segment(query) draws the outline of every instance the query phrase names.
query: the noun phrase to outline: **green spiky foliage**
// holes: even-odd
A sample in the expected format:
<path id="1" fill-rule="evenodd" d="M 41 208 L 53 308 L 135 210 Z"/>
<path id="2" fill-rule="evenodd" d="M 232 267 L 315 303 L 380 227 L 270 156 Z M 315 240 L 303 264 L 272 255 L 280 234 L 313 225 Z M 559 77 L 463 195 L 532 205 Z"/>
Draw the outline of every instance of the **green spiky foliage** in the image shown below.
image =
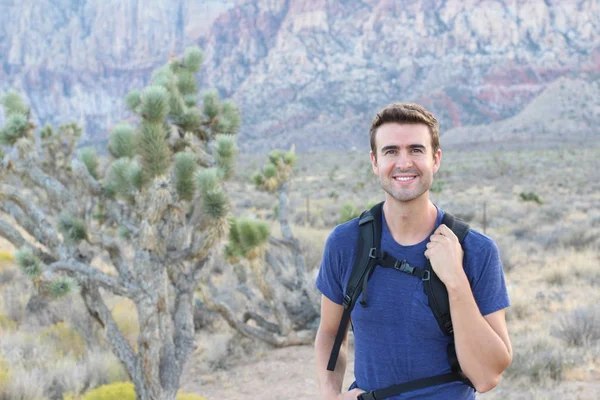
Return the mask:
<path id="1" fill-rule="evenodd" d="M 88 238 L 86 226 L 84 221 L 78 218 L 71 216 L 67 214 L 61 214 L 58 219 L 58 228 L 64 239 L 71 242 L 77 243 Z"/>
<path id="2" fill-rule="evenodd" d="M 282 184 L 291 178 L 292 171 L 297 161 L 297 156 L 293 148 L 289 151 L 279 150 L 275 150 L 269 153 L 267 161 L 261 170 L 254 174 L 252 178 L 253 182 L 258 189 L 273 192 L 277 191 Z"/>
<path id="3" fill-rule="evenodd" d="M 222 103 L 221 115 L 222 114 L 219 120 L 220 125 L 219 128 L 219 132 L 230 134 L 238 133 L 241 123 L 241 116 L 239 110 L 235 104 L 228 100 Z"/>
<path id="4" fill-rule="evenodd" d="M 41 262 L 33 253 L 31 249 L 27 247 L 24 247 L 15 252 L 14 256 L 17 264 L 20 267 L 24 274 L 28 276 L 32 279 L 39 277 L 42 273 Z"/>
<path id="5" fill-rule="evenodd" d="M 200 111 L 196 108 L 188 108 L 183 114 L 177 121 L 178 126 L 185 132 L 191 132 L 195 133 L 199 131 L 203 123 L 203 119 Z"/>
<path id="6" fill-rule="evenodd" d="M 193 94 L 189 94 L 184 96 L 184 100 L 186 107 L 195 107 L 197 104 L 197 97 L 195 93 Z"/>
<path id="7" fill-rule="evenodd" d="M 177 79 L 177 86 L 180 92 L 183 96 L 196 94 L 197 90 L 197 83 L 193 72 L 184 70 L 178 73 Z"/>
<path id="8" fill-rule="evenodd" d="M 231 135 L 217 135 L 215 139 L 215 159 L 216 165 L 219 169 L 223 178 L 227 179 L 231 177 L 233 173 L 235 164 L 235 158 L 237 154 L 237 148 L 235 140 Z"/>
<path id="9" fill-rule="evenodd" d="M 128 93 L 125 99 L 127 106 L 129 110 L 135 113 L 138 113 L 138 107 L 140 106 L 141 102 L 140 91 L 136 89 L 134 89 Z"/>
<path id="10" fill-rule="evenodd" d="M 221 186 L 218 170 L 215 168 L 209 168 L 198 171 L 196 174 L 196 182 L 200 195 L 204 213 L 211 218 L 217 220 L 226 216 L 229 210 L 229 204 L 227 196 Z"/>
<path id="11" fill-rule="evenodd" d="M 180 152 L 175 157 L 175 169 L 174 167 L 176 188 L 180 199 L 189 201 L 193 198 L 195 191 L 195 183 L 194 176 L 196 169 L 196 156 L 192 153 Z"/>
<path id="12" fill-rule="evenodd" d="M 219 113 L 220 109 L 220 102 L 218 94 L 216 91 L 209 91 L 204 93 L 202 97 L 203 99 L 203 110 L 204 114 L 208 120 L 212 120 L 216 118 Z"/>
<path id="13" fill-rule="evenodd" d="M 46 124 L 42 129 L 40 132 L 40 138 L 43 140 L 47 140 L 53 137 L 55 134 L 54 130 L 52 126 L 48 124 Z"/>
<path id="14" fill-rule="evenodd" d="M 231 259 L 247 258 L 251 257 L 251 252 L 266 244 L 270 235 L 270 231 L 267 223 L 249 218 L 230 218 L 230 225 L 229 238 L 225 252 L 226 256 Z"/>
<path id="15" fill-rule="evenodd" d="M 22 98 L 20 94 L 13 90 L 10 90 L 2 99 L 2 103 L 6 116 L 17 115 L 23 115 L 27 117 L 30 113 L 29 107 L 27 107 Z"/>
<path id="16" fill-rule="evenodd" d="M 112 155 L 117 158 L 127 157 L 129 158 L 133 158 L 136 150 L 135 145 L 135 130 L 131 125 L 123 123 L 117 125 L 112 131 L 109 137 L 109 141 L 108 148 Z"/>
<path id="17" fill-rule="evenodd" d="M 118 229 L 118 234 L 119 238 L 127 240 L 128 238 L 129 240 L 131 236 L 131 232 L 126 227 L 122 226 L 121 225 Z"/>
<path id="18" fill-rule="evenodd" d="M 21 114 L 12 114 L 8 116 L 6 124 L 4 128 L 0 132 L 0 144 L 5 145 L 11 146 L 15 144 L 18 140 L 22 138 L 29 137 L 32 126 L 28 119 L 27 115 Z"/>
<path id="19" fill-rule="evenodd" d="M 138 151 L 141 156 L 144 173 L 150 179 L 160 175 L 164 175 L 169 167 L 171 162 L 171 151 L 168 144 L 165 130 L 162 124 L 142 123 L 141 129 L 138 136 Z"/>
<path id="20" fill-rule="evenodd" d="M 190 47 L 185 50 L 183 60 L 184 66 L 189 69 L 190 72 L 194 73 L 198 72 L 202 64 L 204 59 L 204 55 L 201 49 L 197 47 Z"/>
<path id="21" fill-rule="evenodd" d="M 109 194 L 118 196 L 126 200 L 131 201 L 133 200 L 133 196 L 136 191 L 140 190 L 144 182 L 142 169 L 137 161 L 126 158 L 121 158 L 112 163 L 109 168 L 106 177 L 104 181 L 105 189 Z"/>
<path id="22" fill-rule="evenodd" d="M 141 102 L 140 107 L 140 112 L 143 118 L 147 121 L 154 124 L 160 124 L 163 122 L 169 111 L 169 95 L 166 89 L 161 86 L 154 85 L 143 90 L 140 97 Z"/>
<path id="23" fill-rule="evenodd" d="M 48 292 L 52 298 L 57 299 L 62 298 L 66 296 L 74 290 L 72 289 L 76 286 L 74 281 L 67 277 L 61 277 L 51 281 L 48 288 Z"/>
<path id="24" fill-rule="evenodd" d="M 99 176 L 98 174 L 99 160 L 98 155 L 95 149 L 90 147 L 80 149 L 79 154 L 79 158 L 83 163 L 86 167 L 89 173 L 97 180 Z"/>

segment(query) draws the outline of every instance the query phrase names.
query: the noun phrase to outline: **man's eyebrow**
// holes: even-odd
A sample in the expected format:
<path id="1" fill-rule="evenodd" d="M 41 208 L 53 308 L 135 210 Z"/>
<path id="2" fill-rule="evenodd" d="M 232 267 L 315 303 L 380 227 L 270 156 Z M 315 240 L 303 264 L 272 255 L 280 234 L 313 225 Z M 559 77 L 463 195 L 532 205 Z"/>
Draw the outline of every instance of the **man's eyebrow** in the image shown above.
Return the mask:
<path id="1" fill-rule="evenodd" d="M 396 145 L 388 145 L 381 148 L 381 152 L 385 152 L 387 150 L 398 150 L 400 146 Z M 413 144 L 406 146 L 410 149 L 419 149 L 426 150 L 426 146 L 421 144 Z"/>

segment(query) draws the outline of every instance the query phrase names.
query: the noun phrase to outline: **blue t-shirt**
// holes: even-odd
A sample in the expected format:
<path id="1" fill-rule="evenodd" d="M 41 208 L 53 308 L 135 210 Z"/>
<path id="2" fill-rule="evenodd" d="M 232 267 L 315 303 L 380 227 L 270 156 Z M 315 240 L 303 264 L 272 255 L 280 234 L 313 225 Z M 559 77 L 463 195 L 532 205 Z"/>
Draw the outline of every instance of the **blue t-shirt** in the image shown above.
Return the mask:
<path id="1" fill-rule="evenodd" d="M 380 389 L 417 379 L 452 372 L 447 356 L 447 346 L 451 339 L 441 331 L 429 306 L 421 279 L 390 268 L 375 267 L 367 286 L 367 308 L 363 307 L 357 302 L 351 314 L 355 343 L 355 382 L 352 386 L 368 391 Z M 492 239 L 472 229 L 467 235 L 463 244 L 465 254 L 463 265 L 480 312 L 483 316 L 510 306 L 497 247 Z M 341 305 L 343 301 L 343 295 L 354 262 L 358 233 L 358 219 L 354 219 L 335 228 L 328 238 L 316 283 L 318 289 L 330 300 Z M 382 249 L 399 260 L 407 260 L 410 265 L 423 268 L 427 262 L 424 254 L 429 238 L 413 246 L 401 246 L 392 237 L 382 215 Z M 459 381 L 405 393 L 392 399 L 475 399 L 475 391 Z M 444 212 L 438 208 L 436 228 L 441 224 Z"/>

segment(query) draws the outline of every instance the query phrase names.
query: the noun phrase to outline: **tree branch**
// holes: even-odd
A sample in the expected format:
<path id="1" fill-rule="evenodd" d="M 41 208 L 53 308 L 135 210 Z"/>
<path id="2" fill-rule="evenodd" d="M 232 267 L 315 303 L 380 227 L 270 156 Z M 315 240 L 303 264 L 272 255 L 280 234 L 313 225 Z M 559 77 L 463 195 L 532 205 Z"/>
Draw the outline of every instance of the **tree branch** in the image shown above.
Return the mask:
<path id="1" fill-rule="evenodd" d="M 74 213 L 75 209 L 72 197 L 61 182 L 43 172 L 34 162 L 28 161 L 29 162 L 15 161 L 15 170 L 20 174 L 28 177 L 36 185 L 44 189 L 48 194 L 53 199 L 64 208 L 66 207 L 70 212 Z"/>
<path id="2" fill-rule="evenodd" d="M 27 247 L 43 262 L 47 264 L 50 263 L 57 261 L 53 256 L 43 251 L 36 246 L 30 243 L 22 236 L 18 230 L 14 228 L 11 224 L 4 220 L 0 218 L 0 237 L 3 237 L 13 244 L 17 248 Z"/>
<path id="3" fill-rule="evenodd" d="M 38 228 L 31 232 L 30 232 L 38 241 L 53 251 L 63 253 L 60 242 L 58 238 L 58 234 L 46 219 L 42 211 L 37 208 L 32 202 L 22 196 L 18 189 L 8 185 L 0 183 L 0 200 L 7 198 L 16 204 L 31 219 L 33 224 Z"/>
<path id="4" fill-rule="evenodd" d="M 247 324 L 236 318 L 235 314 L 227 304 L 219 298 L 216 289 L 213 284 L 207 281 L 207 286 L 211 293 L 210 296 L 204 296 L 203 300 L 208 307 L 219 312 L 231 327 L 246 337 L 253 339 L 258 339 L 270 344 L 275 347 L 284 347 L 288 346 L 312 344 L 314 339 L 314 332 L 310 331 L 306 331 L 298 332 L 292 331 L 286 336 L 281 336 Z"/>
<path id="5" fill-rule="evenodd" d="M 115 322 L 111 312 L 106 305 L 98 289 L 98 287 L 92 284 L 85 284 L 81 286 L 81 294 L 89 314 L 100 324 L 107 334 L 108 341 L 117 357 L 122 361 L 134 382 L 141 382 L 141 371 L 138 357 L 130 344 L 120 331 L 119 328 Z"/>
<path id="6" fill-rule="evenodd" d="M 127 282 L 123 281 L 119 282 L 114 278 L 106 274 L 95 268 L 89 267 L 88 265 L 72 260 L 66 261 L 58 261 L 51 264 L 46 268 L 51 272 L 66 272 L 74 275 L 81 280 L 81 279 L 88 280 L 96 284 L 117 295 L 130 298 L 134 298 L 138 289 L 132 282 Z"/>
<path id="7" fill-rule="evenodd" d="M 89 172 L 86 166 L 77 158 L 73 158 L 71 164 L 73 173 L 76 178 L 79 179 L 92 195 L 97 196 L 102 196 L 104 193 L 103 187 L 101 185 Z"/>

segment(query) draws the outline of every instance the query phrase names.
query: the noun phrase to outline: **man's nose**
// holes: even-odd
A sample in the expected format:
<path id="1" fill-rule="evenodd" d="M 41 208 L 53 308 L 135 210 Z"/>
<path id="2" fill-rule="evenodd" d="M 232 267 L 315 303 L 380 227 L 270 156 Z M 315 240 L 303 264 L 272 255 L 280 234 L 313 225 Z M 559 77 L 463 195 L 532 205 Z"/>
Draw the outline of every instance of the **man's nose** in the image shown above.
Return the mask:
<path id="1" fill-rule="evenodd" d="M 412 159 L 407 152 L 401 151 L 398 155 L 397 159 L 396 160 L 396 167 L 402 169 L 402 170 L 410 168 L 413 164 Z"/>

